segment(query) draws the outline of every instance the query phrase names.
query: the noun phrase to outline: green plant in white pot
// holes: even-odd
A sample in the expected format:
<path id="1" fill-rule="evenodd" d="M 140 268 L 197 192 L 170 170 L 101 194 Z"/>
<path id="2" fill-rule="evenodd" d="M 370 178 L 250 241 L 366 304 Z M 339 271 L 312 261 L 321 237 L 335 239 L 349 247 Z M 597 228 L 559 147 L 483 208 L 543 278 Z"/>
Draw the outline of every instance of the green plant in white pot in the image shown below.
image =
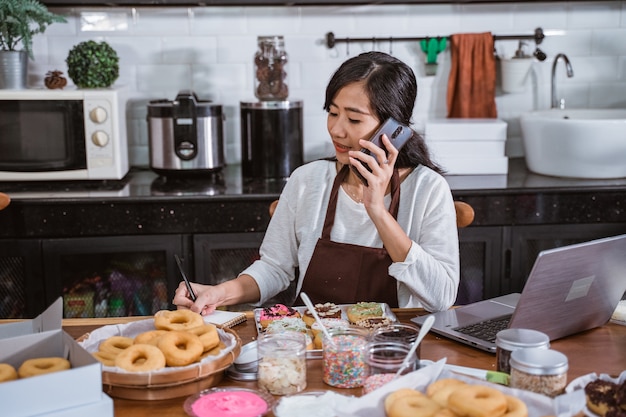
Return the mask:
<path id="1" fill-rule="evenodd" d="M 68 68 L 68 74 L 76 86 L 80 88 L 106 88 L 111 86 L 119 76 L 119 58 L 115 50 L 106 42 L 97 42 L 90 40 L 81 42 L 73 47 L 70 51 L 66 60 Z"/>
<path id="2" fill-rule="evenodd" d="M 62 16 L 50 12 L 45 5 L 36 0 L 0 0 L 0 88 L 26 88 L 26 71 L 28 58 L 34 59 L 32 48 L 33 35 L 44 33 L 48 26 L 54 23 L 63 23 L 67 20 Z"/>

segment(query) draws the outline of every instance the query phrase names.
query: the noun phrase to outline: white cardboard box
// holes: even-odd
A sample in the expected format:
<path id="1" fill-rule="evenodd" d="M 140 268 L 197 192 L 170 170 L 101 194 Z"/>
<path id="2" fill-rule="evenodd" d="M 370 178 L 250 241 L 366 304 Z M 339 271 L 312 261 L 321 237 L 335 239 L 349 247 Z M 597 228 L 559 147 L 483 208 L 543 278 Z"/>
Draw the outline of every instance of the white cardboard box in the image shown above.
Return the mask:
<path id="1" fill-rule="evenodd" d="M 484 141 L 497 140 L 506 141 L 507 123 L 498 119 L 477 119 L 455 118 L 447 118 L 445 119 L 434 119 L 426 121 L 425 128 L 425 137 L 426 141 L 446 140 L 477 140 Z"/>
<path id="2" fill-rule="evenodd" d="M 113 417 L 114 413 L 114 404 L 112 398 L 103 393 L 100 401 L 76 407 L 62 409 L 57 411 L 45 414 L 45 417 Z"/>
<path id="3" fill-rule="evenodd" d="M 429 150 L 434 158 L 440 155 L 447 157 L 480 158 L 493 157 L 500 157 L 505 156 L 505 141 L 451 141 L 434 141 L 427 144 Z"/>
<path id="4" fill-rule="evenodd" d="M 62 325 L 63 303 L 62 298 L 58 298 L 54 303 L 47 308 L 44 312 L 34 319 L 30 320 L 25 320 L 8 324 L 0 325 L 0 339 L 41 332 L 46 331 L 61 329 Z"/>
<path id="5" fill-rule="evenodd" d="M 100 363 L 68 334 L 62 330 L 62 299 L 60 298 L 43 313 L 32 320 L 0 325 L 0 362 L 9 364 L 17 369 L 26 359 L 55 356 L 67 358 L 71 364 L 71 369 L 7 382 L 0 384 L 0 415 L 13 417 L 68 416 L 112 417 L 114 413 L 112 399 L 102 392 L 102 368 Z"/>
<path id="6" fill-rule="evenodd" d="M 470 158 L 462 157 L 434 157 L 433 159 L 445 169 L 445 175 L 487 175 L 508 174 L 508 157 L 490 157 L 484 158 L 474 157 Z"/>

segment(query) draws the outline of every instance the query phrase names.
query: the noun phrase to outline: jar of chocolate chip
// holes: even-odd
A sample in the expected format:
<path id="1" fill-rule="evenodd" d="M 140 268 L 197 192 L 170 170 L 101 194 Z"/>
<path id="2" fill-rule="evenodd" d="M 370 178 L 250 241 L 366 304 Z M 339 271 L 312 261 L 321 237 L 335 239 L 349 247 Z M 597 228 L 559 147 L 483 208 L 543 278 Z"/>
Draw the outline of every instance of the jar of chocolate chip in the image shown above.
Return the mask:
<path id="1" fill-rule="evenodd" d="M 288 55 L 284 48 L 284 40 L 283 36 L 259 36 L 257 39 L 258 49 L 254 57 L 254 82 L 255 96 L 262 101 L 283 101 L 287 99 L 289 92 L 287 82 L 287 70 Z"/>
<path id="2" fill-rule="evenodd" d="M 533 348 L 524 348 L 513 351 L 510 358 L 510 387 L 539 393 L 551 397 L 555 397 L 563 393 L 567 384 L 568 361 L 567 356 L 560 352 L 551 349 Z"/>
<path id="3" fill-rule="evenodd" d="M 496 355 L 497 371 L 506 373 L 510 373 L 510 366 L 509 364 L 511 353 L 516 350 L 524 348 L 537 348 L 548 349 L 550 346 L 550 338 L 544 333 L 530 329 L 514 328 L 510 328 L 498 332 L 496 336 Z"/>

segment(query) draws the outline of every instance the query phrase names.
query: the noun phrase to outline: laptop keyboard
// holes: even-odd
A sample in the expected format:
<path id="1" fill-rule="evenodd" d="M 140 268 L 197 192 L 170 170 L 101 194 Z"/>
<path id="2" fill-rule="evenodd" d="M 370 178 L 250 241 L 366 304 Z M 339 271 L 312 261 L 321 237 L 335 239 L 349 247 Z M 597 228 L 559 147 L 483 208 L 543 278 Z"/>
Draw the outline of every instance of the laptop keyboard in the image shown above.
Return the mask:
<path id="1" fill-rule="evenodd" d="M 483 340 L 491 342 L 495 342 L 497 333 L 501 330 L 508 328 L 508 325 L 512 315 L 508 315 L 500 318 L 488 320 L 463 327 L 459 327 L 454 330 L 474 337 Z"/>

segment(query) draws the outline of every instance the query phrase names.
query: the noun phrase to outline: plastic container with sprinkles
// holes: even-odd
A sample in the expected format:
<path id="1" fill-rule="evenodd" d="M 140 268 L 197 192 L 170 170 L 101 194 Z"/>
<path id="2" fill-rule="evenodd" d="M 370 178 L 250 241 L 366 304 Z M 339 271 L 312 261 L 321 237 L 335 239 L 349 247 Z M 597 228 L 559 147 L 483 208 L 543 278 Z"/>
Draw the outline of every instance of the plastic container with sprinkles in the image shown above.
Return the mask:
<path id="1" fill-rule="evenodd" d="M 549 337 L 545 334 L 536 330 L 515 328 L 510 328 L 498 332 L 496 336 L 496 363 L 498 372 L 510 373 L 510 366 L 509 364 L 511 353 L 516 350 L 524 348 L 537 348 L 548 349 L 550 345 Z"/>
<path id="2" fill-rule="evenodd" d="M 511 370 L 509 387 L 531 391 L 553 397 L 557 396 L 563 393 L 567 384 L 568 358 L 560 352 L 551 349 L 531 348 L 517 349 L 511 353 L 510 364 Z"/>

